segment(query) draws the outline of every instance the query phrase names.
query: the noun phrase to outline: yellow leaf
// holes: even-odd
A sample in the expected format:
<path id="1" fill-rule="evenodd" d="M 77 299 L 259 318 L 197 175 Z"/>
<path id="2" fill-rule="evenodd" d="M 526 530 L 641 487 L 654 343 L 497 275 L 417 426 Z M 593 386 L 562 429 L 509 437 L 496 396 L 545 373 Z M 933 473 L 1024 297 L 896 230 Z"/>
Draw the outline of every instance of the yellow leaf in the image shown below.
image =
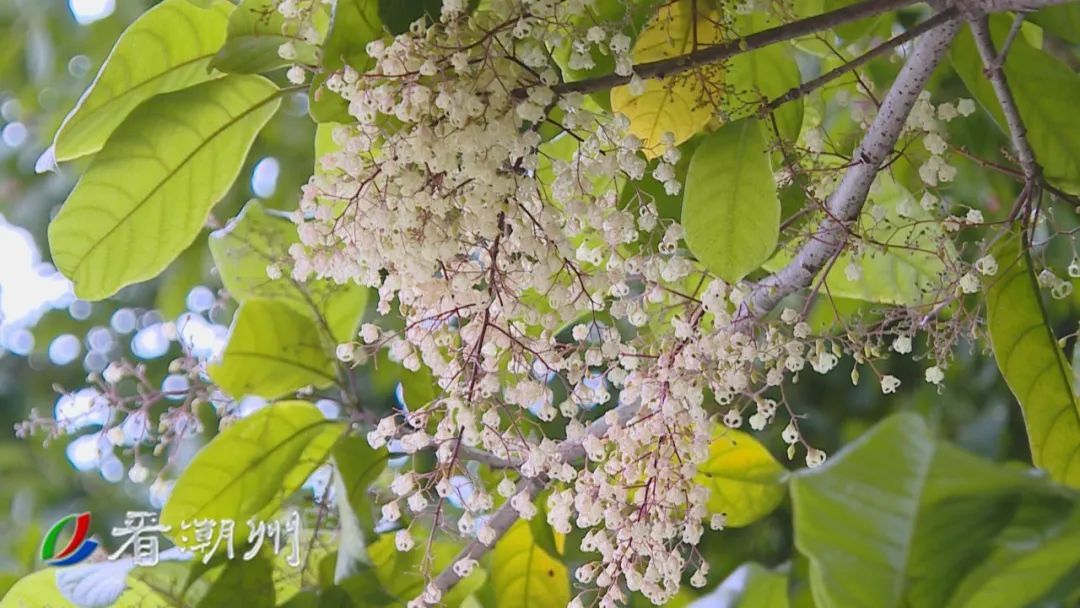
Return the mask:
<path id="1" fill-rule="evenodd" d="M 643 140 L 646 157 L 654 158 L 663 153 L 661 138 L 667 131 L 674 135 L 676 145 L 687 140 L 707 124 L 713 113 L 713 107 L 707 97 L 701 80 L 710 74 L 699 70 L 693 70 L 660 79 L 645 80 L 643 92 L 635 97 L 627 84 L 611 90 L 611 104 L 613 112 L 625 114 L 630 120 L 630 131 Z M 695 19 L 694 7 L 689 0 L 681 0 L 661 7 L 643 30 L 632 49 L 632 57 L 635 64 L 650 62 L 688 54 L 698 48 L 721 41 L 720 31 L 714 24 L 715 17 L 700 15 Z M 720 70 L 715 66 L 709 66 L 708 70 Z"/>
<path id="2" fill-rule="evenodd" d="M 552 557 L 535 542 L 528 522 L 518 521 L 497 544 L 492 555 L 491 577 L 496 605 L 502 608 L 560 608 L 567 605 L 571 598 L 567 568 L 562 562 Z"/>
<path id="3" fill-rule="evenodd" d="M 726 513 L 727 525 L 733 527 L 746 526 L 766 516 L 780 504 L 786 492 L 784 485 L 787 470 L 750 434 L 734 430 L 720 429 L 711 444 L 709 458 L 699 469 L 697 478 L 700 483 L 712 490 L 708 505 L 711 513 Z"/>

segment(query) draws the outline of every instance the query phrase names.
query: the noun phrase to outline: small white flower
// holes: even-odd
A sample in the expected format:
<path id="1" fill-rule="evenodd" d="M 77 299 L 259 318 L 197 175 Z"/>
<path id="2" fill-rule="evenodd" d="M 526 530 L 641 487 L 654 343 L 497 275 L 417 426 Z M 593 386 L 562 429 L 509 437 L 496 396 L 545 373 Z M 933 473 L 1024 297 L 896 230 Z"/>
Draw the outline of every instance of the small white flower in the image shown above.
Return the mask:
<path id="1" fill-rule="evenodd" d="M 395 535 L 395 545 L 399 552 L 409 552 L 415 545 L 415 543 L 408 530 L 409 529 L 400 529 Z"/>
<path id="2" fill-rule="evenodd" d="M 824 451 L 813 448 L 807 450 L 806 459 L 806 463 L 809 468 L 816 468 L 825 462 L 826 458 L 826 454 Z"/>
<path id="3" fill-rule="evenodd" d="M 966 294 L 972 294 L 978 292 L 980 287 L 979 277 L 971 272 L 967 272 L 961 277 L 959 282 L 959 286 L 962 292 Z"/>
<path id="4" fill-rule="evenodd" d="M 987 254 L 976 261 L 974 265 L 975 269 L 980 273 L 986 276 L 992 276 L 996 274 L 998 270 L 998 265 L 993 255 Z"/>
<path id="5" fill-rule="evenodd" d="M 932 366 L 925 370 L 925 378 L 926 382 L 937 385 L 941 383 L 944 379 L 944 372 L 939 366 Z"/>
<path id="6" fill-rule="evenodd" d="M 957 103 L 956 110 L 962 116 L 968 116 L 974 113 L 976 108 L 973 100 L 966 98 L 961 100 Z"/>
<path id="7" fill-rule="evenodd" d="M 884 394 L 889 394 L 894 393 L 901 384 L 900 380 L 894 376 L 890 375 L 885 375 L 881 380 L 881 389 Z"/>
<path id="8" fill-rule="evenodd" d="M 902 335 L 895 338 L 892 344 L 892 349 L 899 354 L 909 354 L 912 350 L 912 341 L 910 337 L 905 335 Z"/>

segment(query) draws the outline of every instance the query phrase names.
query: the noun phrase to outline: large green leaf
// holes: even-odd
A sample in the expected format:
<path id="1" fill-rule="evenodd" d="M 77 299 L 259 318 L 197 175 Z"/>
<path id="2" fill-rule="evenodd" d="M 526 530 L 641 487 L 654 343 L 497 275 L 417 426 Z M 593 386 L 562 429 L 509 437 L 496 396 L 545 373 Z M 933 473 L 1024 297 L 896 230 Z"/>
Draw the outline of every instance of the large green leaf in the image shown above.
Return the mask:
<path id="1" fill-rule="evenodd" d="M 320 337 L 320 333 L 314 322 L 285 303 L 271 300 L 252 299 L 243 303 L 237 311 L 221 361 L 208 367 L 210 376 L 217 385 L 233 396 L 253 395 L 274 398 L 291 393 L 308 386 L 327 386 L 336 380 L 332 349 Z"/>
<path id="2" fill-rule="evenodd" d="M 406 553 L 396 550 L 394 533 L 384 534 L 368 547 L 374 569 L 383 591 L 398 599 L 393 606 L 402 606 L 408 601 L 422 594 L 427 582 L 423 574 L 424 568 L 429 568 L 432 574 L 451 567 L 460 550 L 459 544 L 442 538 L 432 542 L 432 558 L 425 567 L 425 549 L 428 545 L 428 539 L 420 536 L 425 532 L 418 526 L 414 526 L 411 532 L 415 535 L 417 547 Z M 461 606 L 465 600 L 482 586 L 489 577 L 486 571 L 479 566 L 443 596 L 441 605 L 451 608 Z"/>
<path id="3" fill-rule="evenodd" d="M 59 161 L 69 160 L 98 151 L 115 128 L 142 102 L 158 94 L 182 89 L 219 76 L 209 69 L 210 61 L 225 40 L 227 23 L 232 4 L 224 0 L 210 0 L 204 9 L 186 0 L 165 0 L 142 15 L 120 36 L 93 83 L 66 118 L 57 133 L 54 144 L 55 158 Z"/>
<path id="4" fill-rule="evenodd" d="M 547 553 L 535 542 L 528 522 L 520 521 L 511 527 L 497 543 L 492 553 L 491 582 L 495 603 L 501 608 L 544 608 L 567 605 L 571 597 L 567 567 L 563 563 Z"/>
<path id="5" fill-rule="evenodd" d="M 711 490 L 708 506 L 711 513 L 725 513 L 728 526 L 737 527 L 748 525 L 772 512 L 782 501 L 786 493 L 784 482 L 788 471 L 752 436 L 738 430 L 723 429 L 718 431 L 710 447 L 708 460 L 699 467 L 697 478 L 700 483 Z"/>
<path id="6" fill-rule="evenodd" d="M 298 35 L 298 25 L 294 22 L 286 23 L 284 17 L 277 9 L 278 2 L 274 0 L 243 0 L 229 17 L 226 41 L 213 59 L 212 66 L 225 72 L 238 73 L 258 73 L 278 68 L 291 63 L 314 64 L 317 60 L 317 50 Z M 293 42 L 297 55 L 295 61 L 287 61 L 280 56 L 279 47 L 288 42 Z"/>
<path id="7" fill-rule="evenodd" d="M 1027 138 L 1047 178 L 1071 193 L 1080 193 L 1080 121 L 1075 120 L 1074 105 L 1080 94 L 1080 76 L 1058 60 L 1034 47 L 1022 36 L 1017 36 L 1009 50 L 1004 70 L 1027 132 Z M 982 62 L 969 29 L 963 28 L 949 52 L 952 64 L 968 89 L 989 112 L 1002 130 L 1007 132 L 1003 114 L 990 82 L 985 76 Z M 1001 48 L 1009 30 L 1011 17 L 1001 15 L 991 18 L 991 28 L 997 49 Z"/>
<path id="8" fill-rule="evenodd" d="M 1046 7 L 1029 16 L 1030 21 L 1040 26 L 1050 33 L 1074 44 L 1080 43 L 1080 4 L 1073 2 Z"/>
<path id="9" fill-rule="evenodd" d="M 251 559 L 236 559 L 226 562 L 222 572 L 210 586 L 205 595 L 197 605 L 197 608 L 214 608 L 226 606 L 243 606 L 247 608 L 272 608 L 275 604 L 275 592 L 273 582 L 273 563 L 266 555 L 260 554 Z"/>
<path id="10" fill-rule="evenodd" d="M 369 290 L 352 282 L 340 286 L 327 279 L 299 282 L 289 275 L 292 260 L 288 247 L 299 241 L 295 224 L 283 217 L 267 212 L 258 201 L 253 200 L 224 228 L 211 234 L 209 246 L 224 286 L 235 299 L 242 302 L 252 299 L 271 299 L 278 303 L 287 305 L 312 320 L 320 333 L 335 344 L 352 339 L 366 306 Z M 281 276 L 272 280 L 267 271 L 270 265 L 275 265 Z"/>
<path id="11" fill-rule="evenodd" d="M 137 108 L 111 136 L 74 189 L 49 228 L 49 242 L 57 267 L 73 281 L 76 295 L 94 301 L 111 295 L 124 286 L 157 275 L 191 243 L 206 221 L 212 205 L 223 197 L 234 181 L 257 134 L 280 105 L 279 91 L 270 81 L 258 76 L 230 76 L 154 98 Z"/>
<path id="12" fill-rule="evenodd" d="M 299 401 L 289 401 L 272 404 L 229 426 L 198 452 L 178 480 L 161 514 L 160 523 L 172 526 L 171 537 L 180 542 L 181 523 L 199 518 L 235 521 L 238 531 L 247 530 L 246 523 L 250 518 L 269 520 L 285 499 L 301 486 L 311 473 L 327 459 L 333 446 L 345 429 L 345 425 L 325 419 L 320 410 L 310 403 Z"/>
<path id="13" fill-rule="evenodd" d="M 32 573 L 18 580 L 0 600 L 0 608 L 34 608 L 40 606 L 50 606 L 56 608 L 66 608 L 75 606 L 58 591 L 56 580 L 56 568 L 47 568 Z"/>
<path id="14" fill-rule="evenodd" d="M 755 269 L 771 255 L 777 244 L 780 218 L 780 206 L 769 158 L 760 126 L 756 120 L 744 119 L 727 125 L 707 136 L 694 153 L 687 174 L 681 222 L 685 229 L 687 245 L 701 263 L 725 281 L 736 282 Z"/>
<path id="15" fill-rule="evenodd" d="M 1048 472 L 1054 479 L 1074 487 L 1080 487 L 1080 407 L 1074 393 L 1071 368 L 1050 327 L 1028 256 L 1018 236 L 1013 235 L 996 249 L 995 255 L 1002 269 L 998 278 L 990 285 L 987 296 L 987 322 L 992 346 L 999 368 L 1022 409 L 1034 464 Z"/>
<path id="16" fill-rule="evenodd" d="M 987 463 L 958 448 L 935 440 L 921 418 L 913 414 L 900 414 L 887 419 L 819 468 L 795 475 L 791 484 L 796 546 L 810 561 L 809 575 L 816 605 L 820 608 L 856 606 L 945 606 L 964 574 L 971 570 L 1000 540 L 1022 499 L 1059 505 L 1062 491 L 1020 469 Z M 1031 584 L 1053 585 L 1056 581 L 1032 580 Z"/>
<path id="17" fill-rule="evenodd" d="M 801 84 L 801 76 L 793 55 L 793 46 L 785 44 L 776 44 L 761 49 L 737 55 L 728 62 L 728 70 L 723 79 L 731 90 L 731 95 L 725 98 L 722 107 L 732 119 L 737 119 L 754 116 L 763 103 L 780 96 Z M 783 105 L 774 114 L 777 130 L 786 140 L 795 141 L 801 130 L 803 114 L 803 103 L 801 98 Z M 754 15 L 737 19 L 738 32 L 743 35 L 777 26 L 761 15 Z"/>

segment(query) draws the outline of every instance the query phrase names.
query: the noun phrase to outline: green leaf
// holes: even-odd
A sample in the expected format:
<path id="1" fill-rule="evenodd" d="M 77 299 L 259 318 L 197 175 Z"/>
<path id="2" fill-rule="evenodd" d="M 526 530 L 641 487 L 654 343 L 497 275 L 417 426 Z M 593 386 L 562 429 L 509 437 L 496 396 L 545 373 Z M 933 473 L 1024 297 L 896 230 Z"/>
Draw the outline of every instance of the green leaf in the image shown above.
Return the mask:
<path id="1" fill-rule="evenodd" d="M 753 436 L 740 431 L 723 428 L 718 430 L 709 450 L 709 459 L 698 468 L 697 481 L 711 491 L 708 505 L 710 513 L 726 513 L 727 525 L 733 527 L 746 526 L 771 513 L 782 501 L 786 492 L 784 482 L 788 472 Z"/>
<path id="2" fill-rule="evenodd" d="M 154 98 L 136 109 L 112 135 L 86 171 L 49 227 L 49 242 L 56 265 L 73 282 L 76 295 L 89 301 L 108 297 L 126 285 L 156 276 L 193 241 L 208 217 L 211 207 L 229 191 L 257 134 L 281 104 L 279 90 L 269 81 L 259 76 L 230 76 Z"/>
<path id="3" fill-rule="evenodd" d="M 769 158 L 759 123 L 748 118 L 727 125 L 706 137 L 695 152 L 687 173 L 681 223 L 686 229 L 686 244 L 702 264 L 719 277 L 731 283 L 736 282 L 758 267 L 771 255 L 777 244 L 780 219 L 780 206 Z"/>
<path id="4" fill-rule="evenodd" d="M 292 244 L 299 242 L 296 225 L 287 219 L 267 212 L 258 201 L 252 200 L 226 227 L 211 234 L 209 247 L 224 286 L 237 301 L 245 302 L 251 299 L 270 299 L 286 305 L 313 321 L 318 333 L 334 344 L 352 339 L 366 307 L 369 290 L 352 282 L 340 286 L 328 279 L 319 279 L 302 282 L 296 280 L 287 273 L 293 259 L 288 250 Z M 273 264 L 283 273 L 279 278 L 270 279 L 267 268 Z"/>
<path id="5" fill-rule="evenodd" d="M 1080 543 L 1080 509 L 1074 509 L 1071 518 L 1062 525 L 1055 523 L 1045 527 L 1037 537 L 1028 537 L 998 543 L 996 549 L 962 581 L 948 606 L 957 608 L 1011 608 L 1017 606 L 1047 605 L 1051 602 L 1063 602 L 1080 588 L 1080 551 L 1076 550 Z"/>
<path id="6" fill-rule="evenodd" d="M 246 522 L 251 518 L 267 520 L 274 514 L 285 499 L 298 489 L 313 471 L 327 459 L 333 446 L 345 429 L 345 425 L 325 419 L 319 409 L 306 401 L 286 401 L 270 405 L 224 429 L 198 453 L 177 481 L 161 513 L 160 523 L 172 526 L 171 536 L 178 541 L 181 522 L 202 518 L 236 521 L 238 537 L 246 538 Z"/>
<path id="7" fill-rule="evenodd" d="M 1004 70 L 1021 117 L 1026 127 L 1028 140 L 1047 178 L 1061 188 L 1073 194 L 1080 193 L 1080 122 L 1074 119 L 1074 103 L 1080 96 L 1080 76 L 1058 60 L 1031 46 L 1024 36 L 1017 36 L 1009 50 Z M 984 74 L 983 65 L 969 28 L 962 28 L 950 51 L 951 62 L 969 91 L 991 115 L 1003 132 L 1008 133 L 1004 117 L 990 83 Z M 1011 16 L 996 15 L 991 18 L 991 28 L 996 47 L 1000 50 L 1010 28 Z"/>
<path id="8" fill-rule="evenodd" d="M 336 4 L 333 15 L 330 30 L 323 48 L 324 56 L 323 67 L 334 71 L 348 65 L 360 71 L 370 68 L 375 63 L 368 55 L 366 49 L 368 43 L 384 36 L 383 24 L 380 19 L 379 4 L 376 0 L 340 0 Z M 397 2 L 403 7 L 414 2 Z"/>
<path id="9" fill-rule="evenodd" d="M 373 566 L 384 591 L 397 599 L 393 606 L 399 606 L 420 595 L 423 591 L 427 581 L 423 575 L 425 553 L 423 548 L 427 546 L 428 539 L 416 537 L 417 548 L 407 552 L 399 552 L 395 545 L 394 533 L 382 535 L 368 547 Z M 467 598 L 484 584 L 488 577 L 487 572 L 480 567 L 476 567 L 471 574 L 456 585 L 442 598 L 442 605 L 452 608 L 460 606 Z M 433 558 L 428 566 L 433 573 L 452 566 L 460 549 L 460 545 L 444 540 L 436 539 L 433 545 Z M 413 534 L 417 534 L 415 526 Z"/>
<path id="10" fill-rule="evenodd" d="M 227 23 L 232 4 L 224 0 L 209 1 L 204 9 L 184 0 L 166 0 L 146 12 L 129 26 L 119 38 L 92 84 L 66 118 L 56 134 L 54 145 L 56 161 L 70 160 L 99 151 L 108 137 L 140 103 L 158 94 L 179 90 L 218 77 L 209 69 L 211 60 L 225 40 Z"/>
<path id="11" fill-rule="evenodd" d="M 275 595 L 272 575 L 273 563 L 264 555 L 256 555 L 252 560 L 238 559 L 227 561 L 222 572 L 209 588 L 206 594 L 198 604 L 198 608 L 214 608 L 224 606 L 241 606 L 253 608 L 272 608 L 275 604 Z"/>
<path id="12" fill-rule="evenodd" d="M 1040 26 L 1053 35 L 1059 37 L 1068 42 L 1076 44 L 1080 43 L 1080 4 L 1074 3 L 1068 3 L 1045 7 L 1026 18 Z"/>
<path id="13" fill-rule="evenodd" d="M 737 55 L 728 62 L 728 71 L 723 78 L 732 92 L 726 96 L 721 106 L 732 120 L 754 116 L 763 103 L 780 96 L 801 84 L 801 76 L 793 55 L 793 46 L 786 44 L 776 44 L 761 49 Z M 774 112 L 777 130 L 785 140 L 796 141 L 801 130 L 803 114 L 803 102 L 801 98 L 786 103 Z M 766 21 L 763 15 L 753 15 L 737 19 L 739 34 L 745 35 L 779 25 Z M 771 124 L 765 128 L 772 133 Z"/>
<path id="14" fill-rule="evenodd" d="M 729 605 L 733 608 L 788 608 L 789 604 L 787 592 L 787 576 L 780 572 L 771 571 L 757 563 L 752 562 L 741 565 L 722 582 L 720 587 L 737 595 Z"/>
<path id="15" fill-rule="evenodd" d="M 1017 235 L 1013 235 L 996 249 L 995 256 L 1001 268 L 1000 275 L 990 284 L 987 296 L 987 323 L 995 358 L 1004 378 L 1018 401 L 1022 410 L 1034 464 L 1047 471 L 1053 479 L 1074 487 L 1080 487 L 1080 408 L 1075 397 L 1071 368 L 1050 327 L 1027 251 Z"/>
<path id="16" fill-rule="evenodd" d="M 224 72 L 249 74 L 268 71 L 295 63 L 314 65 L 318 60 L 316 48 L 299 36 L 297 24 L 291 23 L 287 25 L 283 15 L 277 11 L 277 0 L 244 0 L 233 12 L 229 18 L 225 43 L 213 58 L 212 66 Z M 288 62 L 279 55 L 279 46 L 291 41 L 296 49 L 296 59 Z"/>
<path id="17" fill-rule="evenodd" d="M 255 395 L 273 399 L 308 386 L 327 386 L 335 381 L 335 362 L 331 355 L 332 350 L 320 337 L 319 331 L 314 322 L 285 303 L 269 300 L 252 299 L 245 302 L 237 310 L 226 346 L 219 363 L 211 364 L 208 371 L 214 382 L 232 396 Z"/>
<path id="18" fill-rule="evenodd" d="M 437 23 L 440 19 L 442 4 L 442 0 L 378 0 L 378 11 L 382 22 L 391 34 L 398 35 L 407 32 L 411 24 L 421 18 L 426 18 L 429 23 Z"/>
<path id="19" fill-rule="evenodd" d="M 497 543 L 492 553 L 491 583 L 496 605 L 502 608 L 545 608 L 553 606 L 565 606 L 571 598 L 567 568 L 563 563 L 547 553 L 535 542 L 528 522 L 520 521 L 511 527 Z"/>
<path id="20" fill-rule="evenodd" d="M 348 104 L 342 97 L 326 88 L 325 83 L 330 74 L 348 64 L 362 73 L 372 67 L 375 62 L 367 55 L 366 44 L 385 35 L 376 0 L 339 0 L 335 5 L 328 34 L 323 46 L 322 72 L 316 75 L 309 90 L 309 113 L 316 122 L 355 122 L 347 110 Z"/>
<path id="21" fill-rule="evenodd" d="M 0 600 L 0 608 L 28 608 L 42 606 L 48 606 L 52 608 L 75 608 L 59 591 L 56 584 L 56 568 L 47 568 L 32 573 L 18 580 Z"/>
<path id="22" fill-rule="evenodd" d="M 810 581 L 816 605 L 821 608 L 855 606 L 944 606 L 964 574 L 983 558 L 1010 521 L 1021 498 L 1058 500 L 1059 490 L 1017 468 L 996 466 L 955 447 L 935 440 L 921 418 L 913 414 L 901 414 L 888 418 L 819 468 L 796 474 L 791 483 L 796 548 L 810 560 Z"/>

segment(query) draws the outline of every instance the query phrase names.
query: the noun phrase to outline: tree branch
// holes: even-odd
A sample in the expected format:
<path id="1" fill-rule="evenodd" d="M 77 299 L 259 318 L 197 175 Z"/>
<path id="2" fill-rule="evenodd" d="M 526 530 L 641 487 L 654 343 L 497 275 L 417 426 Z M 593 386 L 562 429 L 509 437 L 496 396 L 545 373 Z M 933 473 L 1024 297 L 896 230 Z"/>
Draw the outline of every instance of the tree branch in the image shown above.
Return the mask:
<path id="1" fill-rule="evenodd" d="M 1007 49 L 1003 49 L 1000 59 L 994 46 L 987 18 L 983 17 L 970 23 L 976 46 L 984 64 L 986 74 L 994 90 L 1006 122 L 1012 144 L 1022 168 L 1026 182 L 1033 184 L 1041 180 L 1041 171 L 1027 137 L 1027 132 L 1006 77 L 1003 67 Z"/>
<path id="2" fill-rule="evenodd" d="M 728 41 L 680 56 L 635 65 L 632 72 L 641 78 L 661 78 L 677 74 L 697 66 L 724 60 L 737 55 L 864 18 L 869 17 L 917 3 L 920 0 L 871 0 L 855 4 Z M 551 88 L 559 95 L 574 92 L 584 93 L 607 89 L 628 83 L 632 77 L 612 74 L 557 85 Z"/>
<path id="3" fill-rule="evenodd" d="M 826 204 L 828 213 L 817 231 L 799 251 L 788 265 L 756 284 L 741 306 L 738 323 L 742 327 L 771 310 L 784 297 L 811 284 L 812 280 L 843 247 L 846 241 L 847 225 L 858 217 L 877 174 L 891 153 L 905 125 L 910 111 L 929 78 L 946 52 L 959 27 L 957 20 L 951 20 L 922 36 L 892 86 L 870 128 L 854 155 L 855 160 Z"/>
<path id="4" fill-rule="evenodd" d="M 864 65 L 873 59 L 901 45 L 905 44 L 947 21 L 956 18 L 958 11 L 954 8 L 950 7 L 941 12 L 936 14 L 906 31 L 876 46 L 850 61 L 816 78 L 791 89 L 784 94 L 768 102 L 763 108 L 764 113 L 774 111 L 784 104 L 804 96 L 831 81 Z"/>

